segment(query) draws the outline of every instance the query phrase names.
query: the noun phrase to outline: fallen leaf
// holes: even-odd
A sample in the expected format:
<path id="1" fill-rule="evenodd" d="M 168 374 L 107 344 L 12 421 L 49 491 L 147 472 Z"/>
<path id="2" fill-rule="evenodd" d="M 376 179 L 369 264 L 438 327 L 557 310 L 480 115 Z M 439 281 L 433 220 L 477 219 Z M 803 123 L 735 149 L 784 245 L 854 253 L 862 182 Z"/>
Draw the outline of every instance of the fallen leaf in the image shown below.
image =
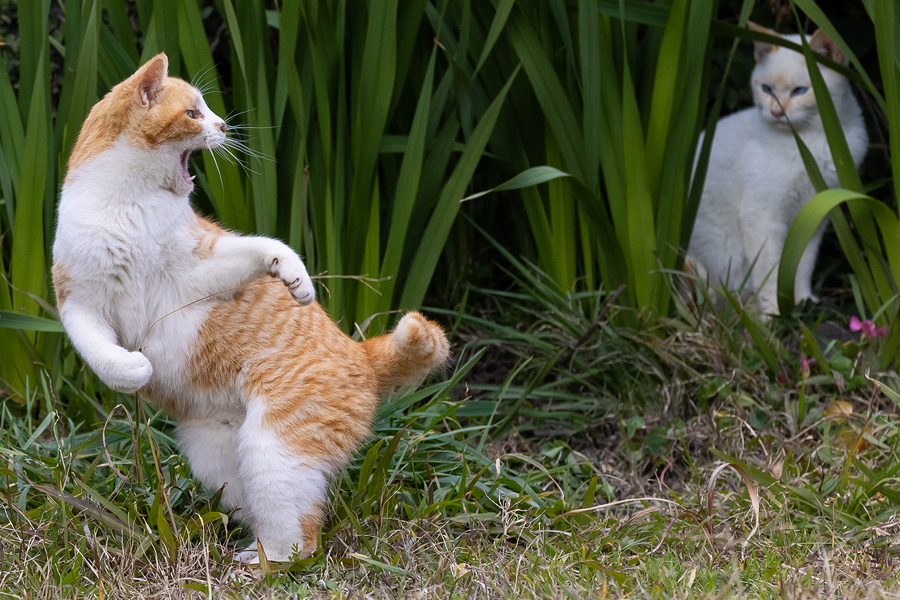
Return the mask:
<path id="1" fill-rule="evenodd" d="M 842 429 L 836 433 L 833 439 L 832 445 L 837 448 L 850 452 L 851 451 L 855 453 L 866 449 L 871 445 L 861 433 L 849 427 Z"/>
<path id="2" fill-rule="evenodd" d="M 832 420 L 836 423 L 844 423 L 846 419 L 837 415 L 852 415 L 854 411 L 852 406 L 849 402 L 841 400 L 833 400 L 826 408 L 824 412 L 824 417 L 836 417 Z"/>

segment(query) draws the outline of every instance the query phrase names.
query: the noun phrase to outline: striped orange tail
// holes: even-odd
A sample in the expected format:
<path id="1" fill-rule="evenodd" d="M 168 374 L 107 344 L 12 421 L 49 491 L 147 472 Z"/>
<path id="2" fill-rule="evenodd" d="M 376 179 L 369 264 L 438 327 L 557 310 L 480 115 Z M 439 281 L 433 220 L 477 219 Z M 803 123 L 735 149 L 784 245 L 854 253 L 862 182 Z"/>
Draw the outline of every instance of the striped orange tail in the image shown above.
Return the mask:
<path id="1" fill-rule="evenodd" d="M 428 320 L 417 312 L 410 312 L 402 317 L 393 332 L 366 340 L 363 345 L 379 381 L 378 392 L 380 396 L 384 396 L 399 386 L 414 385 L 420 383 L 430 371 L 444 363 L 449 358 L 449 343 L 443 330 L 437 323 Z"/>

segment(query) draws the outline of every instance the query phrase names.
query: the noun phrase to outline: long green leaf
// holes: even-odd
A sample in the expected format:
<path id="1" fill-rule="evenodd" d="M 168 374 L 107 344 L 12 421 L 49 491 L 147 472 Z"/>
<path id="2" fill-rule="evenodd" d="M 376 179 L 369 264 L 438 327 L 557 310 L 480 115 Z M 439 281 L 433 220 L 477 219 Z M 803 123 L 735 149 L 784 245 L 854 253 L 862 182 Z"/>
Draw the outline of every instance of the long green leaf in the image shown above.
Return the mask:
<path id="1" fill-rule="evenodd" d="M 389 234 L 380 273 L 381 278 L 390 277 L 382 289 L 384 301 L 378 309 L 383 311 L 390 308 L 393 298 L 409 224 L 412 217 L 419 188 L 424 164 L 427 127 L 431 111 L 434 74 L 437 54 L 435 49 L 430 58 L 414 115 L 398 177 L 392 209 Z"/>
<path id="2" fill-rule="evenodd" d="M 65 332 L 62 325 L 59 321 L 39 317 L 0 310 L 0 329 L 11 329 L 25 331 Z"/>
<path id="3" fill-rule="evenodd" d="M 489 140 L 508 92 L 518 73 L 517 68 L 509 78 L 476 127 L 457 165 L 443 189 L 436 208 L 423 234 L 421 243 L 410 268 L 411 275 L 402 292 L 400 303 L 402 307 L 419 306 L 423 300 L 448 233 L 459 208 L 459 200 L 468 184 Z"/>
<path id="4" fill-rule="evenodd" d="M 789 314 L 793 306 L 794 281 L 796 270 L 803 252 L 819 225 L 830 212 L 839 205 L 855 203 L 864 209 L 872 211 L 883 238 L 894 281 L 900 281 L 900 224 L 895 213 L 887 206 L 871 197 L 850 190 L 832 189 L 821 192 L 804 205 L 788 232 L 778 273 L 779 303 L 780 314 Z"/>
<path id="5" fill-rule="evenodd" d="M 47 181 L 48 159 L 47 141 L 50 133 L 48 114 L 49 110 L 49 100 L 47 96 L 49 80 L 35 85 L 30 108 L 25 140 L 24 157 L 20 179 L 20 187 L 16 210 L 15 226 L 13 230 L 13 249 L 10 268 L 13 290 L 13 306 L 16 311 L 34 315 L 38 313 L 38 306 L 27 294 L 32 294 L 39 297 L 43 295 L 45 264 L 43 222 L 44 199 Z M 47 56 L 44 52 L 38 65 L 38 72 L 43 72 L 43 65 Z"/>
<path id="6" fill-rule="evenodd" d="M 461 202 L 476 199 L 491 193 L 519 189 L 537 185 L 562 177 L 569 177 L 570 175 L 550 166 L 537 166 L 526 170 L 503 183 L 491 189 L 470 195 L 462 199 Z"/>

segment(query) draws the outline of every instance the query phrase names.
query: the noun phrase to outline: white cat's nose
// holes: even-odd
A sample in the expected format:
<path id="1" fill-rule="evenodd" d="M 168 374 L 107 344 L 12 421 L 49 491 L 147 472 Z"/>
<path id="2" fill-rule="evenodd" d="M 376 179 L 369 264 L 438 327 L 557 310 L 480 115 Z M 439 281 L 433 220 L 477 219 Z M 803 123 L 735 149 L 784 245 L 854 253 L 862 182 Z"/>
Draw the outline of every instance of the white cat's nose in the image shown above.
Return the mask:
<path id="1" fill-rule="evenodd" d="M 216 125 L 217 129 L 223 133 L 227 132 L 227 126 L 224 121 L 222 122 L 221 122 Z"/>
<path id="2" fill-rule="evenodd" d="M 784 116 L 784 112 L 779 108 L 771 108 L 771 113 L 774 118 L 779 119 Z"/>

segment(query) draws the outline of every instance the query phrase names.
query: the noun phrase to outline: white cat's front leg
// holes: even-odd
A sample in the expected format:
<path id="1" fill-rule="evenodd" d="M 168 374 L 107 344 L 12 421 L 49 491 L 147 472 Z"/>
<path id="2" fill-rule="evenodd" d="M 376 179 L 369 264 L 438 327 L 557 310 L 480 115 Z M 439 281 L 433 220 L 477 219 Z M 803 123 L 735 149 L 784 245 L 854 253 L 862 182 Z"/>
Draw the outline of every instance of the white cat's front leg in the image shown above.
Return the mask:
<path id="1" fill-rule="evenodd" d="M 818 227 L 803 254 L 797 268 L 795 280 L 795 302 L 798 303 L 808 299 L 818 302 L 819 298 L 812 293 L 812 277 L 820 244 L 828 222 L 826 218 Z"/>
<path id="2" fill-rule="evenodd" d="M 301 305 L 307 305 L 315 301 L 315 290 L 311 279 L 301 258 L 289 247 L 280 241 L 263 237 L 222 235 L 216 242 L 209 256 L 200 261 L 194 281 L 200 282 L 207 294 L 238 287 L 268 274 L 281 280 Z"/>
<path id="3" fill-rule="evenodd" d="M 131 393 L 143 387 L 149 380 L 154 370 L 150 362 L 140 351 L 129 351 L 118 344 L 117 337 L 112 327 L 96 313 L 70 299 L 60 314 L 64 326 L 75 347 L 94 372 L 112 389 L 126 393 Z"/>
<path id="4" fill-rule="evenodd" d="M 750 283 L 756 295 L 757 303 L 761 312 L 765 314 L 778 314 L 777 287 L 778 268 L 784 243 L 784 237 L 780 231 L 769 230 L 763 238 L 753 236 L 757 243 L 762 242 L 762 245 L 755 248 L 755 254 L 749 253 L 754 251 L 751 246 L 745 248 L 748 264 L 754 264 L 750 279 Z"/>

